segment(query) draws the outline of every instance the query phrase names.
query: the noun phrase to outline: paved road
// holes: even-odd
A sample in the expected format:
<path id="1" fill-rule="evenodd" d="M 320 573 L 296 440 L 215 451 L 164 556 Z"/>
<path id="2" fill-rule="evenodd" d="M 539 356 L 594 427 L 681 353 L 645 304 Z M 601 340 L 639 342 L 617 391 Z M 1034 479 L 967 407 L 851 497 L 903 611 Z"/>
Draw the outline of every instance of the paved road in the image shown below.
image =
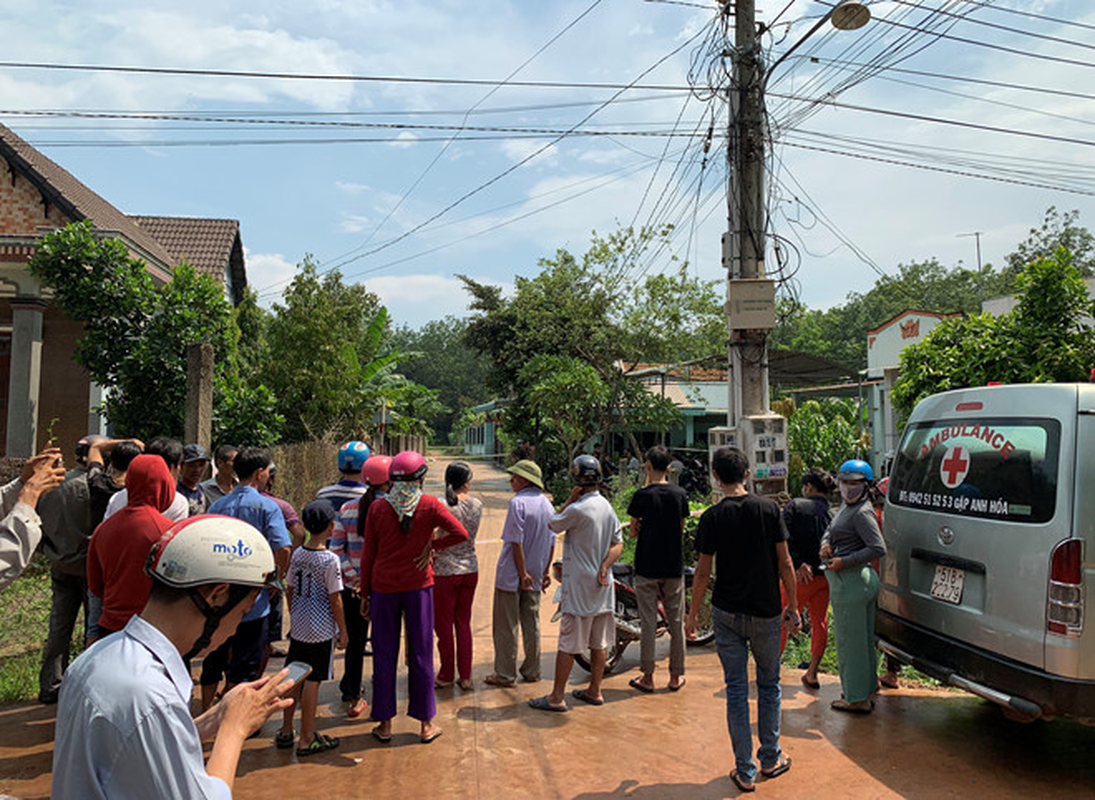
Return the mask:
<path id="1" fill-rule="evenodd" d="M 474 614 L 476 689 L 465 694 L 454 688 L 439 692 L 437 719 L 445 734 L 428 747 L 417 743 L 417 722 L 398 716 L 392 745 L 379 745 L 369 736 L 370 722 L 346 720 L 333 682 L 321 689 L 320 729 L 343 738 L 339 749 L 298 763 L 291 751 L 276 751 L 271 740 L 278 723 L 268 721 L 262 738 L 249 741 L 240 763 L 237 798 L 446 796 L 494 798 L 723 798 L 738 793 L 726 776 L 731 767 L 719 665 L 712 647 L 689 651 L 687 687 L 679 693 L 636 694 L 626 684 L 637 665 L 638 648 L 634 645 L 605 686 L 605 707 L 578 706 L 565 715 L 530 710 L 526 700 L 547 692 L 547 682 L 505 690 L 484 687 L 480 679 L 490 671 L 490 590 L 508 492 L 504 474 L 477 465 L 477 492 L 488 506 L 480 534 L 481 582 Z M 803 690 L 793 669 L 784 673 L 783 746 L 794 762 L 790 773 L 758 786 L 757 794 L 775 797 L 1016 797 L 1049 794 L 1055 797 L 1095 797 L 1095 729 L 1062 722 L 1021 726 L 1005 722 L 993 706 L 963 693 L 904 689 L 882 695 L 873 716 L 847 718 L 827 709 L 840 690 L 834 676 L 823 676 L 820 692 Z M 30 704 L 0 710 L 0 793 L 37 798 L 48 794 L 54 708 Z M 550 677 L 556 626 L 546 622 L 552 608 L 544 603 L 544 674 Z M 438 478 L 444 465 L 433 462 L 430 479 Z M 576 667 L 571 683 L 579 687 L 584 676 Z M 663 664 L 655 679 L 668 680 Z M 660 657 L 667 657 L 667 642 L 661 642 Z"/>

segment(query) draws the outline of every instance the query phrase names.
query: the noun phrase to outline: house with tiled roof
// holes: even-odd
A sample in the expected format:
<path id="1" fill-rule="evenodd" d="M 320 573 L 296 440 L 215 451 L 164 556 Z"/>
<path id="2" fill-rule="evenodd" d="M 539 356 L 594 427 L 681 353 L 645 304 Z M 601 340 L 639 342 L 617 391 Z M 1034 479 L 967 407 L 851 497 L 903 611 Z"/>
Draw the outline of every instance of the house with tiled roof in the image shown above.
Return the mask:
<path id="1" fill-rule="evenodd" d="M 0 314 L 0 444 L 6 457 L 27 457 L 45 445 L 51 435 L 69 456 L 79 438 L 89 432 L 101 432 L 105 423 L 95 410 L 101 402 L 101 390 L 71 357 L 84 323 L 66 318 L 52 302 L 50 287 L 41 285 L 25 268 L 42 235 L 72 222 L 89 220 L 101 236 L 121 239 L 133 257 L 141 259 L 158 286 L 170 282 L 175 266 L 184 261 L 224 284 L 227 297 L 238 304 L 247 282 L 238 220 L 127 215 L 2 124 L 0 127 Z"/>

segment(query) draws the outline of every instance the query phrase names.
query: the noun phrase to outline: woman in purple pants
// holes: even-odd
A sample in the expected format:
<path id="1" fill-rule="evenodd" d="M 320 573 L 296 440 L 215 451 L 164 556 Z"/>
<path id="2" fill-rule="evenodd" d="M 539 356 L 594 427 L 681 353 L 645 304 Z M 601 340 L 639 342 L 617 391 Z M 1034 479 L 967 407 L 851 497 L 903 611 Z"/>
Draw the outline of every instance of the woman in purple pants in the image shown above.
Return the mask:
<path id="1" fill-rule="evenodd" d="M 401 627 L 406 626 L 409 670 L 409 716 L 421 721 L 420 742 L 430 743 L 442 733 L 433 723 L 435 712 L 433 654 L 433 574 L 429 556 L 434 549 L 443 549 L 467 540 L 467 532 L 442 501 L 422 493 L 422 480 L 428 469 L 424 457 L 410 450 L 394 456 L 389 469 L 390 489 L 387 497 L 372 504 L 366 517 L 361 565 L 362 613 L 369 616 L 372 626 L 373 676 L 372 719 L 379 723 L 371 733 L 380 742 L 389 742 L 396 709 L 396 678 Z M 439 528 L 448 534 L 434 540 L 433 531 Z"/>

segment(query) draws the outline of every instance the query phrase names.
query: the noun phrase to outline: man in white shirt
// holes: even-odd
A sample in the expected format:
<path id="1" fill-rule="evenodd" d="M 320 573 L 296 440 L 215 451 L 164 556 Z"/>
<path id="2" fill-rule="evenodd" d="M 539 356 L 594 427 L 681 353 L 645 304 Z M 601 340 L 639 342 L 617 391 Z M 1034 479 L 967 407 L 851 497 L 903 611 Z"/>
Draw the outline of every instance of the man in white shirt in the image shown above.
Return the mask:
<path id="1" fill-rule="evenodd" d="M 0 590 L 16 579 L 26 567 L 37 547 L 42 535 L 41 522 L 35 509 L 39 497 L 60 485 L 65 475 L 65 469 L 60 465 L 61 453 L 58 448 L 48 448 L 27 461 L 19 478 L 0 488 Z"/>
<path id="2" fill-rule="evenodd" d="M 601 686 L 605 668 L 607 645 L 615 636 L 614 606 L 615 598 L 610 568 L 622 552 L 622 529 L 611 505 L 598 491 L 602 476 L 599 462 L 590 455 L 579 455 L 574 462 L 571 472 L 575 485 L 567 501 L 547 524 L 556 533 L 565 532 L 562 577 L 563 581 L 559 640 L 552 693 L 529 701 L 530 707 L 547 711 L 566 711 L 565 690 L 575 655 L 588 649 L 590 653 L 591 677 L 588 689 L 577 689 L 571 694 L 574 698 L 593 705 L 604 705 Z"/>
<path id="3" fill-rule="evenodd" d="M 193 685 L 185 660 L 212 650 L 231 635 L 259 592 L 279 583 L 272 553 L 263 536 L 245 522 L 207 514 L 173 525 L 152 549 L 145 567 L 154 582 L 147 606 L 121 630 L 102 639 L 72 663 L 61 688 L 52 771 L 52 796 L 90 798 L 123 797 L 229 798 L 243 742 L 272 714 L 292 704 L 281 696 L 293 687 L 284 669 L 278 675 L 235 686 L 216 707 L 194 720 L 189 714 Z M 208 763 L 203 763 L 201 739 L 215 737 Z"/>

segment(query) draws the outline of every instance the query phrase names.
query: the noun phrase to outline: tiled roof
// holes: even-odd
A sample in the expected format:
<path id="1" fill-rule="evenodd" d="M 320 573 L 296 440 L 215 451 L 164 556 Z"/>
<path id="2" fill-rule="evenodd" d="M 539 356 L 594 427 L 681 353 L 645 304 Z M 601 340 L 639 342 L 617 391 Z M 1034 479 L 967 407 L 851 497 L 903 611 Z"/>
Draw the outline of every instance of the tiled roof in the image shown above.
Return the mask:
<path id="1" fill-rule="evenodd" d="M 131 216 L 131 218 L 163 245 L 172 258 L 172 263 L 184 260 L 199 272 L 223 280 L 239 230 L 238 220 L 179 217 L 153 216 Z"/>
<path id="2" fill-rule="evenodd" d="M 37 150 L 5 126 L 0 123 L 0 154 L 38 188 L 49 201 L 64 211 L 67 216 L 77 220 L 88 219 L 99 229 L 117 232 L 134 247 L 138 254 L 159 271 L 169 270 L 175 262 L 155 237 L 64 169 Z"/>

